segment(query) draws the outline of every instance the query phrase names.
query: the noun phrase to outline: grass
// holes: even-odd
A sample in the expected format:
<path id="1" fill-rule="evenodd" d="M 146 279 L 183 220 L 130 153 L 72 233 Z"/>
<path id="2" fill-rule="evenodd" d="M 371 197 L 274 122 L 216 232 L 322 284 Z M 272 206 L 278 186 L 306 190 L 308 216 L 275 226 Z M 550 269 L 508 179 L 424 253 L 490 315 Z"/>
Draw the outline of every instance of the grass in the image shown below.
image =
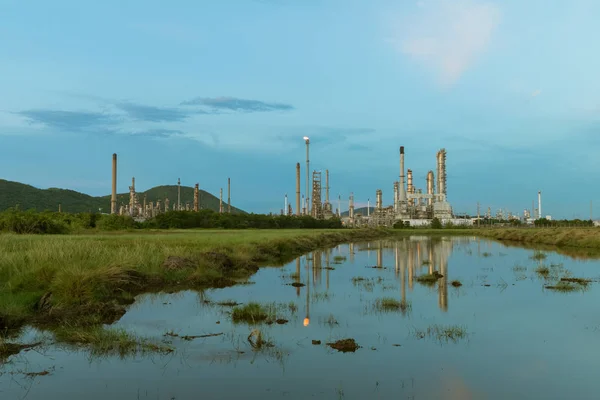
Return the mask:
<path id="1" fill-rule="evenodd" d="M 439 279 L 443 277 L 438 271 L 434 271 L 433 273 L 429 274 L 425 274 L 421 275 L 416 278 L 416 281 L 422 284 L 431 286 L 435 284 Z"/>
<path id="2" fill-rule="evenodd" d="M 281 265 L 297 256 L 320 247 L 326 247 L 354 240 L 367 240 L 394 234 L 392 230 L 188 230 L 184 231 L 154 231 L 130 233 L 120 232 L 100 234 L 65 235 L 59 236 L 0 234 L 0 329 L 15 328 L 27 323 L 41 325 L 69 321 L 81 326 L 112 322 L 123 314 L 126 305 L 132 302 L 135 294 L 165 290 L 171 291 L 226 286 L 244 280 L 256 271 L 260 265 Z"/>
<path id="3" fill-rule="evenodd" d="M 535 271 L 537 274 L 543 277 L 548 277 L 550 274 L 550 269 L 546 266 L 543 265 L 536 268 Z"/>
<path id="4" fill-rule="evenodd" d="M 536 251 L 530 258 L 534 260 L 544 260 L 548 257 L 547 256 L 545 253 L 538 251 Z"/>
<path id="5" fill-rule="evenodd" d="M 279 304 L 275 303 L 262 304 L 254 302 L 250 302 L 242 306 L 234 307 L 231 313 L 232 321 L 236 323 L 258 324 L 263 322 L 269 324 L 274 322 L 283 323 L 287 322 L 287 320 L 283 318 L 289 313 L 294 314 L 297 310 L 296 304 L 292 302 Z"/>
<path id="6" fill-rule="evenodd" d="M 415 330 L 415 336 L 420 339 L 427 337 L 431 337 L 439 341 L 451 341 L 456 342 L 460 339 L 467 337 L 467 333 L 466 328 L 461 326 L 455 325 L 446 326 L 440 325 L 433 325 L 424 330 Z"/>
<path id="7" fill-rule="evenodd" d="M 333 257 L 333 264 L 342 264 L 345 260 L 346 262 L 347 257 L 345 256 L 340 256 L 338 255 Z"/>
<path id="8" fill-rule="evenodd" d="M 123 358 L 131 354 L 153 352 L 169 353 L 173 351 L 170 347 L 156 344 L 147 339 L 138 338 L 121 329 L 114 329 L 97 326 L 89 328 L 87 327 L 77 327 L 65 325 L 53 330 L 54 335 L 57 340 L 64 343 L 86 347 L 90 351 L 93 356 L 102 356 L 117 355 Z"/>
<path id="9" fill-rule="evenodd" d="M 408 311 L 412 309 L 412 304 L 407 301 L 399 301 L 393 298 L 387 297 L 375 300 L 374 306 L 377 311 L 384 312 L 389 312 L 400 311 L 404 312 Z"/>
<path id="10" fill-rule="evenodd" d="M 544 287 L 547 289 L 565 293 L 570 292 L 581 291 L 585 290 L 585 289 L 587 285 L 585 284 L 580 284 L 572 282 L 567 281 L 563 281 L 562 280 L 553 285 L 549 285 Z"/>
<path id="11" fill-rule="evenodd" d="M 462 283 L 458 280 L 452 280 L 450 284 L 454 287 L 461 287 L 462 285 Z"/>

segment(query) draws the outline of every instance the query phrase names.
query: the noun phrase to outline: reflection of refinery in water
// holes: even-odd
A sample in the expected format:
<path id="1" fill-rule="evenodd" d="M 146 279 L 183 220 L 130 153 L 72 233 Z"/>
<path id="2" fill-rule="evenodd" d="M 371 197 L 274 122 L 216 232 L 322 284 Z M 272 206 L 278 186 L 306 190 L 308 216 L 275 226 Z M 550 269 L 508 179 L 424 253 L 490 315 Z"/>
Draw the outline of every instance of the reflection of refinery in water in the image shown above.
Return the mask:
<path id="1" fill-rule="evenodd" d="M 402 240 L 382 240 L 374 242 L 348 245 L 348 254 L 342 252 L 340 246 L 333 249 L 315 251 L 297 259 L 294 277 L 295 282 L 305 284 L 305 314 L 304 325 L 308 326 L 310 322 L 310 316 L 311 292 L 318 287 L 322 287 L 325 291 L 329 290 L 333 258 L 338 255 L 347 256 L 350 264 L 354 263 L 356 253 L 361 252 L 367 253 L 368 264 L 373 258 L 374 264 L 365 266 L 376 267 L 384 272 L 377 276 L 388 279 L 393 276 L 399 285 L 399 292 L 397 296 L 386 290 L 382 295 L 386 297 L 393 297 L 402 302 L 408 302 L 407 291 L 412 292 L 417 281 L 417 277 L 423 274 L 430 274 L 437 270 L 443 276 L 432 287 L 437 291 L 439 308 L 446 312 L 448 308 L 448 287 L 450 283 L 448 267 L 448 261 L 454 247 L 470 239 L 460 237 L 445 239 L 422 236 L 413 236 Z M 366 267 L 361 265 L 353 272 L 357 275 L 368 274 L 361 270 Z M 298 286 L 295 291 L 298 297 L 302 296 L 302 289 Z M 384 258 L 391 264 L 393 259 L 393 265 L 384 264 Z M 393 268 L 394 274 L 390 274 Z"/>

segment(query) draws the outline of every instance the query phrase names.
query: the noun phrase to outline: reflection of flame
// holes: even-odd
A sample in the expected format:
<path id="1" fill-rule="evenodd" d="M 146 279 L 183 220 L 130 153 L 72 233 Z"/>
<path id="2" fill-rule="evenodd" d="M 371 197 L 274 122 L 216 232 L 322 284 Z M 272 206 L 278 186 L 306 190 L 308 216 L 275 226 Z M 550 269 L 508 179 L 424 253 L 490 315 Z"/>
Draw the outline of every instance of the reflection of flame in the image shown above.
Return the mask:
<path id="1" fill-rule="evenodd" d="M 308 326 L 310 322 L 309 318 L 305 318 L 303 324 L 304 326 Z"/>

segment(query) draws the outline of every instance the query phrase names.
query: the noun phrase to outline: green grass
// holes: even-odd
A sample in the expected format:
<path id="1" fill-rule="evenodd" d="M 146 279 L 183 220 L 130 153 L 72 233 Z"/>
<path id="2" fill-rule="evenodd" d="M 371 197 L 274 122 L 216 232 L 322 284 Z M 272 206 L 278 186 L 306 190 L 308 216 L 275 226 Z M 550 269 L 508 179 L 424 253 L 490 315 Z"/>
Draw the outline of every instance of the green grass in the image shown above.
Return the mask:
<path id="1" fill-rule="evenodd" d="M 254 324 L 267 321 L 269 319 L 275 319 L 276 315 L 275 309 L 272 307 L 262 305 L 258 303 L 252 302 L 242 306 L 234 308 L 231 315 L 233 323 L 245 323 Z"/>
<path id="2" fill-rule="evenodd" d="M 386 298 L 377 299 L 374 304 L 376 310 L 382 312 L 387 312 L 400 311 L 405 312 L 411 310 L 412 306 L 410 302 L 406 301 L 400 301 L 393 298 L 385 297 Z"/>
<path id="3" fill-rule="evenodd" d="M 451 341 L 456 342 L 460 339 L 467 338 L 467 331 L 465 327 L 456 325 L 451 325 L 447 326 L 441 325 L 433 325 L 424 330 L 415 330 L 415 336 L 420 339 L 427 337 L 433 338 L 439 341 Z"/>
<path id="4" fill-rule="evenodd" d="M 535 269 L 535 272 L 543 277 L 548 277 L 550 273 L 550 269 L 546 266 L 540 266 Z"/>
<path id="5" fill-rule="evenodd" d="M 102 234 L 62 235 L 30 235 L 0 234 L 0 328 L 15 328 L 25 323 L 48 324 L 66 321 L 80 325 L 92 325 L 111 322 L 122 315 L 125 306 L 133 301 L 133 296 L 140 293 L 164 290 L 197 289 L 226 286 L 245 279 L 255 272 L 260 265 L 281 265 L 308 251 L 354 240 L 367 240 L 394 234 L 391 230 L 335 230 L 213 230 L 153 231 L 134 233 L 119 232 Z M 182 257 L 181 268 L 164 268 L 163 264 L 169 256 Z M 44 305 L 36 304 L 45 294 L 47 300 Z"/>
<path id="6" fill-rule="evenodd" d="M 416 281 L 422 284 L 431 286 L 435 284 L 439 279 L 443 277 L 438 271 L 434 271 L 433 273 L 429 274 L 425 274 L 421 275 L 416 278 Z"/>

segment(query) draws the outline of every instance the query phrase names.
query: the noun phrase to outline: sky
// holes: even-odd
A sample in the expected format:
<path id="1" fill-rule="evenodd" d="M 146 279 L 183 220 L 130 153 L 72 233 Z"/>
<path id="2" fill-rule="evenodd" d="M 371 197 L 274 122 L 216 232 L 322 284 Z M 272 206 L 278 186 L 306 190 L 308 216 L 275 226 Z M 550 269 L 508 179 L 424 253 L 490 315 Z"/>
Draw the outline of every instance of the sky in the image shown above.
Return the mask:
<path id="1" fill-rule="evenodd" d="M 478 201 L 482 210 L 503 208 L 519 214 L 542 192 L 542 213 L 558 218 L 590 218 L 590 200 L 600 205 L 600 187 L 592 182 L 600 166 L 600 53 L 595 51 L 600 33 L 598 1 L 492 0 L 211 0 L 105 0 L 97 3 L 74 0 L 0 0 L 0 178 L 26 183 L 40 188 L 63 187 L 98 196 L 111 193 L 111 154 L 118 153 L 118 192 L 126 192 L 134 175 L 138 191 L 165 184 L 195 185 L 217 195 L 231 177 L 231 204 L 251 212 L 280 212 L 286 193 L 295 208 L 295 164 L 301 162 L 302 194 L 305 186 L 305 135 L 310 137 L 310 169 L 330 172 L 331 200 L 341 197 L 344 210 L 353 191 L 357 208 L 375 200 L 375 190 L 382 189 L 384 204 L 392 204 L 394 182 L 399 176 L 399 145 L 406 147 L 406 168 L 412 168 L 416 187 L 424 189 L 427 172 L 436 169 L 436 152 L 443 147 L 447 152 L 447 193 L 455 213 L 475 213 Z"/>

